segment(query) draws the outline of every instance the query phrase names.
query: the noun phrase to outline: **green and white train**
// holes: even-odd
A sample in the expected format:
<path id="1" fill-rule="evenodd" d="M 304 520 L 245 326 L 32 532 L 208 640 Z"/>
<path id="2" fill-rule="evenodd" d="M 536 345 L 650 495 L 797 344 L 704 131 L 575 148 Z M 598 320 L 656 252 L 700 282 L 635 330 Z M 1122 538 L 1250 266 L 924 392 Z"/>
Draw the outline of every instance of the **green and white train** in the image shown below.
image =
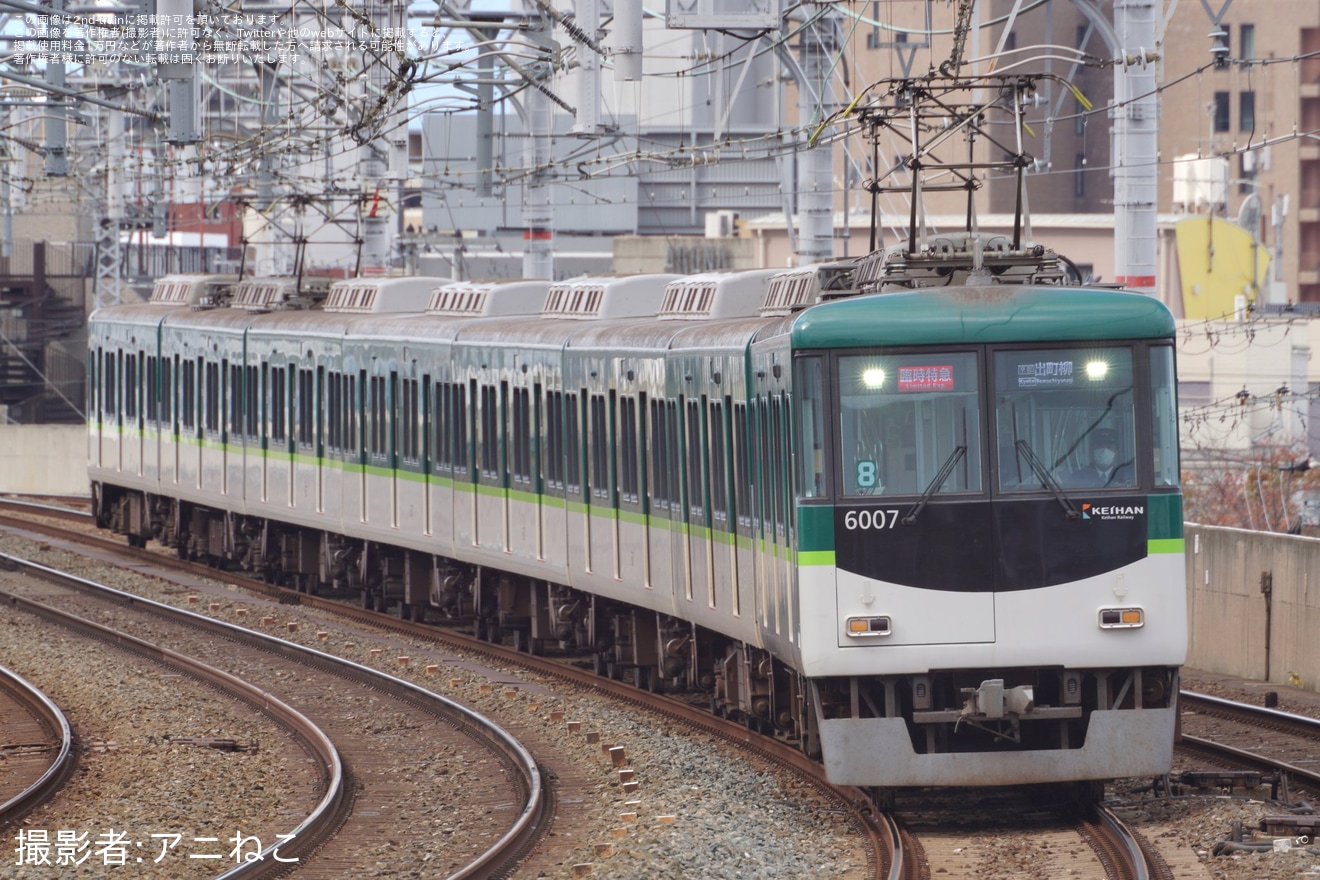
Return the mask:
<path id="1" fill-rule="evenodd" d="M 559 283 L 451 284 L 435 279 L 361 279 L 309 294 L 291 279 L 244 279 L 222 308 L 157 303 L 99 309 L 90 320 L 89 466 L 97 518 L 138 544 L 150 540 L 305 591 L 358 594 L 366 605 L 408 616 L 468 620 L 485 639 L 511 638 L 521 649 L 585 652 L 603 675 L 632 677 L 640 687 L 705 691 L 713 708 L 821 756 L 833 782 L 879 787 L 1081 781 L 1166 773 L 1171 763 L 1178 671 L 1187 649 L 1172 317 L 1158 301 L 1131 293 L 1066 285 L 1039 248 L 994 271 L 956 272 L 852 261 L 799 269 L 686 276 L 588 277 Z M 1116 452 L 1107 483 L 1077 483 L 1098 437 Z"/>

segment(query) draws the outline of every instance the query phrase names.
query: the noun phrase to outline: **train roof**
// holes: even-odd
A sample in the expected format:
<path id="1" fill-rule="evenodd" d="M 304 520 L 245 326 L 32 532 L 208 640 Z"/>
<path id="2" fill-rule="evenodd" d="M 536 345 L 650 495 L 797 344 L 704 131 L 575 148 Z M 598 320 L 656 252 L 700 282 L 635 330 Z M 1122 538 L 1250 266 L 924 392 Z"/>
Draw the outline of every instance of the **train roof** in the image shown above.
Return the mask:
<path id="1" fill-rule="evenodd" d="M 705 321 L 755 316 L 762 307 L 770 280 L 780 272 L 775 269 L 754 270 L 704 273 L 682 277 L 668 283 L 657 316 L 659 320 Z"/>
<path id="2" fill-rule="evenodd" d="M 445 283 L 445 279 L 428 276 L 381 276 L 349 279 L 334 282 L 320 308 L 327 313 L 355 313 L 360 314 L 413 312 L 418 313 L 425 311 L 434 289 L 439 285 Z"/>
<path id="3" fill-rule="evenodd" d="M 547 280 L 531 280 L 511 279 L 492 281 L 461 281 L 444 283 L 434 288 L 426 310 L 429 314 L 448 317 L 489 317 L 536 314 L 542 311 L 551 282 Z"/>
<path id="4" fill-rule="evenodd" d="M 863 347 L 888 345 L 955 344 L 1049 341 L 1099 341 L 1113 339 L 1153 339 L 1173 336 L 1176 322 L 1167 308 L 1154 297 L 1121 291 L 1040 286 L 1006 286 L 990 285 L 872 294 L 820 304 L 801 313 L 792 324 L 792 346 L 800 349 Z"/>

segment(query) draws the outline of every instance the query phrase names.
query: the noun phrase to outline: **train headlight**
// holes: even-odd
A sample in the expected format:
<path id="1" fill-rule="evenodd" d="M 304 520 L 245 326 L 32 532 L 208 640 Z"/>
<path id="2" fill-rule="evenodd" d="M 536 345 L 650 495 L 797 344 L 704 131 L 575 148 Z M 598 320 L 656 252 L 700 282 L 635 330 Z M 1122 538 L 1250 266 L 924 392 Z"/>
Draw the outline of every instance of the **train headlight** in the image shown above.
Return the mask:
<path id="1" fill-rule="evenodd" d="M 847 619 L 847 632 L 850 637 L 864 637 L 887 636 L 891 631 L 891 619 L 887 616 L 871 616 L 867 617 L 851 617 Z"/>
<path id="2" fill-rule="evenodd" d="M 1095 360 L 1085 363 L 1085 370 L 1087 378 L 1093 381 L 1099 381 L 1105 379 L 1109 371 L 1109 366 L 1106 362 L 1099 360 Z"/>
<path id="3" fill-rule="evenodd" d="M 1129 628 L 1138 628 L 1144 626 L 1144 612 L 1142 608 L 1131 607 L 1127 608 L 1102 608 L 1099 613 L 1099 627 L 1106 629 Z"/>
<path id="4" fill-rule="evenodd" d="M 865 387 L 869 389 L 878 389 L 884 386 L 886 379 L 886 374 L 883 368 L 875 367 L 871 367 L 864 370 L 862 374 L 862 380 Z"/>

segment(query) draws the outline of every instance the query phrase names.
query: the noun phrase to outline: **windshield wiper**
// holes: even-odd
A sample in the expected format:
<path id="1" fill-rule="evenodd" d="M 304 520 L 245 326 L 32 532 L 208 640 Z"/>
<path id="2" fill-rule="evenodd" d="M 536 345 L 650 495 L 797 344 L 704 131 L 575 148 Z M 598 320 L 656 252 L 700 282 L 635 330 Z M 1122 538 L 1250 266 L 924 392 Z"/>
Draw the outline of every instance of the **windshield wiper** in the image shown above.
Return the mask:
<path id="1" fill-rule="evenodd" d="M 905 525 L 911 525 L 915 523 L 918 517 L 930 499 L 941 487 L 958 463 L 966 453 L 967 449 L 966 445 L 960 445 L 955 448 L 922 494 L 918 501 L 908 512 L 902 520 Z"/>
<path id="2" fill-rule="evenodd" d="M 1024 457 L 1033 470 L 1052 494 L 1064 510 L 1068 519 L 1076 519 L 1080 517 L 1080 513 L 1025 440 L 1019 439 L 1014 443 L 1018 453 Z"/>

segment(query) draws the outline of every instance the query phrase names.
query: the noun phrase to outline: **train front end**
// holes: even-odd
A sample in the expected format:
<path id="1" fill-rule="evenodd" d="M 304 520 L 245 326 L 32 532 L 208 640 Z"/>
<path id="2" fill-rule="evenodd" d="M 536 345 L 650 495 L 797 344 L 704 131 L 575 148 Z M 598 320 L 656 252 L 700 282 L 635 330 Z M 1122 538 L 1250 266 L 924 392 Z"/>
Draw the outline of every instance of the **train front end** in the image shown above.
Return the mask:
<path id="1" fill-rule="evenodd" d="M 965 287 L 869 296 L 820 305 L 801 314 L 792 332 L 798 437 L 798 591 L 801 613 L 800 668 L 809 681 L 821 748 L 831 781 L 862 786 L 988 785 L 1095 780 L 1166 773 L 1171 766 L 1179 667 L 1185 658 L 1187 637 L 1172 316 L 1152 298 L 1110 290 L 1021 287 Z"/>

